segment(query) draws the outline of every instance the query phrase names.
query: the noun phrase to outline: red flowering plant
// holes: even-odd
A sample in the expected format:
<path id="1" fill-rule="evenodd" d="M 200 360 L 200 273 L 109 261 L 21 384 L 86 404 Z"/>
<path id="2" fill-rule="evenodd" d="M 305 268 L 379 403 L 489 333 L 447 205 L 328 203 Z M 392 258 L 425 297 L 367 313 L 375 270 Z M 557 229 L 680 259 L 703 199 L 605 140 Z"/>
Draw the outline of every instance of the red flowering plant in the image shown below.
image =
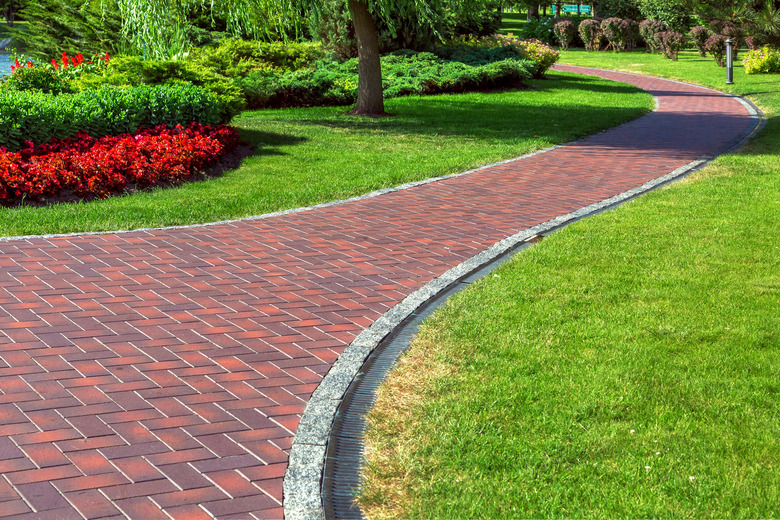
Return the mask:
<path id="1" fill-rule="evenodd" d="M 68 80 L 87 72 L 97 72 L 106 68 L 109 62 L 109 54 L 101 55 L 95 54 L 88 62 L 80 52 L 74 56 L 68 56 L 67 52 L 63 52 L 60 59 L 51 59 L 51 65 L 44 63 L 35 63 L 15 54 L 11 55 L 14 61 L 11 67 L 11 75 L 8 79 L 6 87 L 17 90 L 26 90 L 35 89 L 44 92 L 56 94 L 69 91 Z"/>
<path id="2" fill-rule="evenodd" d="M 74 56 L 68 56 L 67 52 L 62 52 L 61 59 L 51 59 L 51 65 L 61 78 L 72 78 L 84 73 L 93 72 L 98 72 L 105 69 L 108 66 L 110 57 L 108 52 L 103 55 L 95 54 L 92 58 L 88 60 L 80 53 Z"/>
<path id="3" fill-rule="evenodd" d="M 17 204 L 24 200 L 41 201 L 73 196 L 85 199 L 102 198 L 121 193 L 131 188 L 142 188 L 180 183 L 214 165 L 240 142 L 235 128 L 222 125 L 214 127 L 191 123 L 186 128 L 180 125 L 170 128 L 164 125 L 139 130 L 135 133 L 95 138 L 80 131 L 74 138 L 56 139 L 37 146 L 30 142 L 17 152 L 10 152 L 0 146 L 0 204 L 8 206 Z"/>

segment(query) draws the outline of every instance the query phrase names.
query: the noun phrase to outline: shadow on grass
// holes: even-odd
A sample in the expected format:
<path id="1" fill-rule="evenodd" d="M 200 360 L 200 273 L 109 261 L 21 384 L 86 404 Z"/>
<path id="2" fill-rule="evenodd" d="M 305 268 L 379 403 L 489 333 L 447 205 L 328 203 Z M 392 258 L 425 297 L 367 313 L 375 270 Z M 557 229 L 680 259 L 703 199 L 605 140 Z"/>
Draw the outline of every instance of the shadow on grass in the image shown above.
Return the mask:
<path id="1" fill-rule="evenodd" d="M 250 128 L 240 128 L 240 135 L 242 142 L 249 144 L 253 147 L 253 151 L 250 156 L 285 155 L 289 155 L 275 147 L 297 145 L 308 141 L 308 138 L 304 137 L 261 131 Z"/>
<path id="2" fill-rule="evenodd" d="M 288 124 L 329 128 L 340 131 L 371 132 L 402 135 L 461 136 L 470 139 L 513 142 L 525 138 L 547 139 L 554 143 L 583 135 L 570 129 L 572 121 L 592 120 L 591 132 L 602 130 L 647 113 L 645 109 L 608 106 L 577 105 L 576 100 L 566 106 L 560 106 L 560 96 L 546 104 L 544 94 L 569 90 L 576 96 L 576 92 L 585 90 L 603 93 L 637 94 L 643 91 L 629 85 L 605 84 L 596 79 L 564 76 L 552 73 L 550 80 L 535 80 L 532 87 L 539 100 L 535 105 L 523 101 L 524 91 L 500 91 L 458 94 L 448 94 L 390 99 L 386 101 L 386 108 L 394 117 L 374 119 L 346 115 L 347 106 L 339 109 L 345 111 L 337 114 L 332 110 L 313 109 L 297 111 L 293 117 L 287 112 L 271 120 Z"/>

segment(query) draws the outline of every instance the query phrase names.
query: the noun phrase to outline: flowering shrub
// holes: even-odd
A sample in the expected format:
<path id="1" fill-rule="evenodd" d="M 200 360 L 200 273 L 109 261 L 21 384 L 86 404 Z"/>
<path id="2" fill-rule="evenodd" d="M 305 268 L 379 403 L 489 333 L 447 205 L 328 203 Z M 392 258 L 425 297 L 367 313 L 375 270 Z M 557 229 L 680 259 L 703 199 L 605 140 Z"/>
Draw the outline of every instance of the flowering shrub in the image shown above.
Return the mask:
<path id="1" fill-rule="evenodd" d="M 605 19 L 601 22 L 601 32 L 615 52 L 618 52 L 625 49 L 629 35 L 630 27 L 628 22 L 620 18 L 613 17 Z"/>
<path id="2" fill-rule="evenodd" d="M 660 20 L 645 20 L 640 23 L 640 34 L 646 43 L 646 49 L 648 53 L 656 52 L 661 50 L 660 46 L 656 41 L 656 34 L 667 30 L 667 26 Z"/>
<path id="3" fill-rule="evenodd" d="M 40 200 L 72 193 L 81 198 L 102 198 L 125 191 L 128 186 L 143 188 L 165 184 L 179 183 L 213 165 L 238 144 L 238 133 L 234 128 L 223 126 L 213 127 L 192 123 L 185 128 L 179 125 L 173 128 L 162 125 L 112 137 L 94 138 L 80 131 L 73 139 L 53 139 L 48 143 L 36 146 L 29 142 L 16 153 L 0 147 L 0 205 L 12 205 L 24 200 Z"/>
<path id="4" fill-rule="evenodd" d="M 725 67 L 726 45 L 727 37 L 719 34 L 708 37 L 705 43 L 705 50 L 711 55 L 712 55 L 720 67 Z"/>
<path id="5" fill-rule="evenodd" d="M 664 31 L 656 34 L 655 37 L 656 43 L 659 45 L 664 57 L 677 61 L 679 52 L 684 46 L 686 42 L 686 36 L 680 33 L 672 31 Z"/>
<path id="6" fill-rule="evenodd" d="M 705 44 L 709 36 L 709 32 L 704 26 L 699 25 L 692 27 L 689 33 L 692 42 L 695 46 L 702 57 L 706 57 L 706 53 Z"/>
<path id="7" fill-rule="evenodd" d="M 538 67 L 533 77 L 539 78 L 543 77 L 546 72 L 553 64 L 557 62 L 560 56 L 560 52 L 545 44 L 538 40 L 519 40 L 516 44 L 527 59 L 534 61 Z"/>
<path id="8" fill-rule="evenodd" d="M 81 131 L 93 136 L 115 135 L 134 131 L 140 127 L 151 127 L 159 124 L 178 125 L 194 121 L 204 124 L 223 123 L 221 106 L 214 96 L 193 85 L 181 85 L 126 87 L 105 87 L 76 94 L 51 95 L 33 91 L 0 90 L 0 146 L 13 150 L 19 150 L 26 140 L 38 144 L 47 142 L 53 138 L 65 139 Z"/>
<path id="9" fill-rule="evenodd" d="M 746 74 L 765 73 L 776 73 L 780 72 L 780 50 L 774 49 L 768 46 L 764 46 L 763 48 L 749 51 L 742 61 Z"/>
<path id="10" fill-rule="evenodd" d="M 576 27 L 570 18 L 561 18 L 555 21 L 553 30 L 556 38 L 560 45 L 561 49 L 566 50 L 568 49 L 574 39 L 576 32 Z"/>
<path id="11" fill-rule="evenodd" d="M 599 49 L 601 42 L 602 35 L 601 28 L 601 24 L 600 20 L 593 18 L 586 19 L 581 22 L 578 28 L 579 33 L 586 47 L 587 51 L 594 51 Z"/>

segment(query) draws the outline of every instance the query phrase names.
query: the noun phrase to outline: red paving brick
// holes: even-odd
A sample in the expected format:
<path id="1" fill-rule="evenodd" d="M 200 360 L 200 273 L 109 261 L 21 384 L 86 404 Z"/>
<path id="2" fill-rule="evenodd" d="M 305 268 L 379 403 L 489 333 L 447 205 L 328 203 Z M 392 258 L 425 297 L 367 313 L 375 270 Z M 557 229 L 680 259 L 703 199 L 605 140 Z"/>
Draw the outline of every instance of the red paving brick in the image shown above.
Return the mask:
<path id="1" fill-rule="evenodd" d="M 549 152 L 466 175 L 368 199 L 271 218 L 200 227 L 72 237 L 17 239 L 0 243 L 0 517 L 75 518 L 282 518 L 282 478 L 292 437 L 308 398 L 335 359 L 359 332 L 412 291 L 503 238 L 544 221 L 643 184 L 703 156 L 715 153 L 755 123 L 739 101 L 701 88 L 639 76 L 602 71 L 597 75 L 634 84 L 657 95 L 660 109 L 638 121 Z"/>

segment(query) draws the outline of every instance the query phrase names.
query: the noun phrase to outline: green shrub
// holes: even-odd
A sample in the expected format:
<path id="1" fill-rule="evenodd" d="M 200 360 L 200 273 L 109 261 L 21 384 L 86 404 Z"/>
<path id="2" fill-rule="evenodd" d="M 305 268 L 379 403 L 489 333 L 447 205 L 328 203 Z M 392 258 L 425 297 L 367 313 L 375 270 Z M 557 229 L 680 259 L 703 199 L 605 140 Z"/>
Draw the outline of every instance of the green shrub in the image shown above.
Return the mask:
<path id="1" fill-rule="evenodd" d="M 185 125 L 193 121 L 209 125 L 220 123 L 223 110 L 218 100 L 212 95 L 200 88 L 188 84 L 163 86 L 117 87 L 105 86 L 97 90 L 90 90 L 75 94 L 53 95 L 35 91 L 17 91 L 5 89 L 0 92 L 0 145 L 11 150 L 18 150 L 25 140 L 38 144 L 47 142 L 52 138 L 64 139 L 74 135 L 81 130 L 93 136 L 115 135 L 135 131 L 140 127 L 152 127 L 159 124 L 175 125 L 180 124 Z"/>
<path id="2" fill-rule="evenodd" d="M 577 31 L 575 25 L 570 18 L 561 18 L 556 20 L 553 28 L 554 34 L 560 45 L 561 49 L 566 50 L 568 49 L 573 41 Z"/>
<path id="3" fill-rule="evenodd" d="M 742 61 L 746 74 L 765 73 L 776 73 L 780 72 L 780 50 L 772 48 L 768 46 L 764 46 L 763 48 L 749 51 Z"/>
<path id="4" fill-rule="evenodd" d="M 452 52 L 462 57 L 463 61 L 444 60 L 431 53 L 419 53 L 407 50 L 397 52 L 381 58 L 384 94 L 386 98 L 408 95 L 418 95 L 464 91 L 513 85 L 530 78 L 537 67 L 533 62 L 519 59 L 520 50 L 514 49 L 489 52 L 483 50 L 475 51 L 475 55 L 466 58 L 465 52 Z M 236 78 L 236 84 L 244 90 L 250 108 L 326 105 L 345 105 L 355 102 L 357 94 L 357 58 L 340 63 L 330 60 L 317 61 L 313 68 L 281 73 L 270 70 L 256 72 L 245 78 Z M 491 58 L 498 58 L 503 52 L 513 57 L 490 62 Z"/>
<path id="5" fill-rule="evenodd" d="M 655 37 L 657 42 L 660 46 L 663 55 L 667 58 L 677 61 L 678 57 L 678 52 L 685 46 L 686 38 L 684 34 L 672 31 L 662 31 L 664 32 L 657 33 Z"/>
<path id="6" fill-rule="evenodd" d="M 526 59 L 533 61 L 536 65 L 536 69 L 533 76 L 537 78 L 543 77 L 547 71 L 553 64 L 557 62 L 560 56 L 560 52 L 537 40 L 522 40 L 516 43 Z"/>
<path id="7" fill-rule="evenodd" d="M 656 35 L 659 33 L 667 30 L 666 24 L 659 20 L 643 20 L 640 24 L 640 35 L 645 40 L 647 52 L 652 53 L 661 50 L 660 44 L 656 41 Z"/>
<path id="8" fill-rule="evenodd" d="M 552 17 L 541 16 L 537 19 L 533 19 L 529 20 L 523 25 L 519 35 L 520 38 L 527 39 L 533 38 L 543 42 L 549 45 L 555 45 L 555 38 L 554 27 L 555 19 Z"/>
<path id="9" fill-rule="evenodd" d="M 601 23 L 599 19 L 591 18 L 590 19 L 586 19 L 581 22 L 578 27 L 578 31 L 587 51 L 594 51 L 599 49 L 602 37 L 601 27 Z"/>
<path id="10" fill-rule="evenodd" d="M 196 61 L 182 60 L 145 60 L 131 56 L 117 56 L 112 58 L 107 68 L 99 73 L 84 74 L 72 80 L 70 84 L 73 91 L 78 92 L 96 89 L 104 85 L 115 86 L 164 85 L 178 85 L 188 83 L 202 88 L 216 97 L 222 109 L 220 120 L 228 121 L 245 106 L 243 92 L 228 78 Z"/>
<path id="11" fill-rule="evenodd" d="M 314 61 L 324 58 L 325 53 L 320 43 L 304 42 L 300 43 L 292 42 L 262 42 L 240 39 L 228 38 L 220 41 L 217 46 L 193 49 L 186 61 L 193 62 L 205 67 L 210 68 L 223 75 L 230 78 L 243 77 L 257 71 L 272 69 L 279 71 L 286 71 L 297 70 L 311 65 Z"/>
<path id="12" fill-rule="evenodd" d="M 691 28 L 689 32 L 690 37 L 692 42 L 702 57 L 706 57 L 706 53 L 705 44 L 709 36 L 709 32 L 703 25 L 698 25 Z"/>
<path id="13" fill-rule="evenodd" d="M 726 46 L 727 47 L 726 43 L 727 37 L 717 34 L 708 38 L 705 43 L 705 50 L 713 57 L 720 67 L 725 67 Z"/>
<path id="14" fill-rule="evenodd" d="M 449 46 L 434 50 L 440 58 L 459 61 L 472 65 L 481 65 L 499 60 L 510 59 L 531 60 L 535 65 L 533 76 L 539 78 L 543 77 L 546 72 L 559 58 L 560 52 L 536 39 L 523 40 L 510 36 L 495 34 L 490 36 L 476 37 L 471 36 L 458 38 L 451 41 Z"/>
<path id="15" fill-rule="evenodd" d="M 628 28 L 626 44 L 626 48 L 630 51 L 635 50 L 641 37 L 640 30 L 640 23 L 632 19 L 625 19 L 624 21 L 628 24 Z"/>
<path id="16" fill-rule="evenodd" d="M 613 17 L 602 20 L 600 27 L 603 35 L 612 47 L 614 52 L 619 52 L 626 48 L 629 37 L 630 26 L 628 22 L 620 18 Z"/>
<path id="17" fill-rule="evenodd" d="M 57 94 L 69 91 L 69 85 L 50 67 L 35 66 L 33 67 L 20 67 L 15 70 L 2 85 L 2 89 L 22 91 L 34 90 L 46 93 Z"/>
<path id="18" fill-rule="evenodd" d="M 685 0 L 637 0 L 640 12 L 644 18 L 652 20 L 661 20 L 669 30 L 683 33 L 687 32 L 691 24 L 690 10 Z"/>

